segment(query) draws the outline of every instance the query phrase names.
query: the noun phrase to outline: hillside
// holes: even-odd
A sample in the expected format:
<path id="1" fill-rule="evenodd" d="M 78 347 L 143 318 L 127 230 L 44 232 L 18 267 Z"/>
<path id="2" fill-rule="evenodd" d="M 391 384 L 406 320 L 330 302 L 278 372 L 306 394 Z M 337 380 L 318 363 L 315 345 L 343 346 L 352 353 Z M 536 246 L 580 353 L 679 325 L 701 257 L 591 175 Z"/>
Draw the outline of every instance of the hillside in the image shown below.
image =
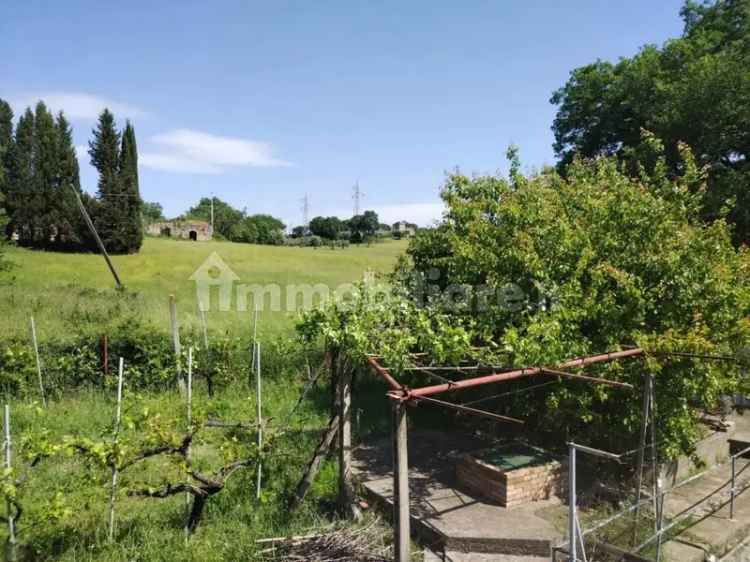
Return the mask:
<path id="1" fill-rule="evenodd" d="M 115 291 L 112 278 L 101 256 L 93 254 L 72 254 L 45 252 L 13 247 L 7 248 L 6 255 L 12 271 L 0 275 L 0 330 L 6 334 L 28 334 L 28 316 L 34 314 L 41 333 L 64 335 L 72 330 L 101 332 L 126 311 L 138 311 L 144 321 L 168 330 L 168 295 L 175 294 L 178 301 L 180 321 L 183 326 L 197 322 L 195 283 L 188 278 L 215 251 L 239 277 L 239 283 L 256 284 L 312 284 L 322 283 L 333 289 L 340 284 L 360 280 L 366 270 L 388 273 L 406 247 L 405 241 L 388 241 L 368 246 L 351 246 L 345 249 L 283 247 L 217 242 L 194 243 L 147 237 L 140 254 L 112 257 L 127 290 L 122 295 Z M 218 312 L 215 294 L 208 319 L 211 330 L 249 326 L 250 312 L 238 313 L 233 300 L 231 312 Z M 260 315 L 263 330 L 288 328 L 293 321 L 294 313 L 266 311 Z"/>

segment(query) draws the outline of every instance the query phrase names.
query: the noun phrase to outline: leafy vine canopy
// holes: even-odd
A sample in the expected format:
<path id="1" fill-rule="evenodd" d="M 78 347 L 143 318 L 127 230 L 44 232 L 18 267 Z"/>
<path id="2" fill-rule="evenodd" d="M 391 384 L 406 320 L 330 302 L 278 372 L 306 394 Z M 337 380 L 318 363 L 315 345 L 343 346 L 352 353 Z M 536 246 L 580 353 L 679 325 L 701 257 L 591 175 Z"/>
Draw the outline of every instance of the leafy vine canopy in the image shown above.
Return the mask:
<path id="1" fill-rule="evenodd" d="M 435 364 L 455 364 L 466 359 L 510 366 L 553 365 L 569 358 L 637 345 L 649 351 L 648 360 L 629 367 L 617 363 L 600 367 L 601 374 L 639 383 L 645 371 L 656 375 L 661 414 L 672 417 L 673 427 L 665 429 L 674 452 L 689 449 L 696 436 L 694 406 L 711 407 L 721 395 L 747 388 L 742 361 L 719 362 L 663 355 L 674 351 L 741 358 L 750 340 L 750 261 L 746 248 L 735 249 L 730 226 L 722 218 L 706 224 L 700 216 L 700 202 L 706 189 L 705 170 L 698 167 L 689 148 L 681 145 L 681 174 L 675 177 L 667 166 L 660 141 L 644 130 L 641 150 L 649 153 L 651 164 L 634 174 L 611 157 L 574 161 L 564 178 L 552 169 L 522 175 L 516 149 L 509 149 L 510 178 L 493 175 L 469 177 L 457 171 L 448 175 L 441 193 L 446 209 L 442 223 L 417 235 L 389 281 L 388 290 L 372 290 L 363 282 L 352 299 L 340 300 L 306 315 L 298 326 L 304 337 L 323 337 L 331 345 L 361 360 L 368 354 L 379 354 L 394 374 L 404 375 L 416 352 Z M 620 415 L 617 426 L 637 427 L 637 412 L 616 412 L 617 408 L 598 408 L 609 390 L 567 386 L 544 396 L 539 406 L 557 411 L 566 404 L 581 424 Z"/>

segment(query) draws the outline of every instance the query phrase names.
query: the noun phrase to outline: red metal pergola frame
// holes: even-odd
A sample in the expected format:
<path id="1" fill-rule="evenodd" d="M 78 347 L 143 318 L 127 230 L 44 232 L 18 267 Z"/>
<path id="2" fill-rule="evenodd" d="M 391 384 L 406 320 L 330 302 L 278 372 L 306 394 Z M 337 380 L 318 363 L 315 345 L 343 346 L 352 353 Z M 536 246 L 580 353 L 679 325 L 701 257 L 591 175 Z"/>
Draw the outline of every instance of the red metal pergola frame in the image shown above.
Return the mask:
<path id="1" fill-rule="evenodd" d="M 381 364 L 376 356 L 369 356 L 368 361 L 374 372 L 384 379 L 390 388 L 388 396 L 393 399 L 403 401 L 417 400 L 423 397 L 501 382 L 539 375 L 553 375 L 595 384 L 599 384 L 632 389 L 632 385 L 625 383 L 570 373 L 562 369 L 582 368 L 592 364 L 613 361 L 633 357 L 641 357 L 645 355 L 645 351 L 641 348 L 629 349 L 573 359 L 551 367 L 538 366 L 493 373 L 476 377 L 434 385 L 411 389 L 394 378 L 389 369 Z M 456 367 L 456 371 L 460 371 L 461 367 Z"/>
<path id="2" fill-rule="evenodd" d="M 645 351 L 640 348 L 629 348 L 625 350 L 572 359 L 551 367 L 540 366 L 509 370 L 453 381 L 430 372 L 430 365 L 419 369 L 445 382 L 438 384 L 412 389 L 398 381 L 386 366 L 382 365 L 378 356 L 369 356 L 368 362 L 373 371 L 385 381 L 390 389 L 386 394 L 393 404 L 393 431 L 394 465 L 393 469 L 394 487 L 394 549 L 396 562 L 408 562 L 410 558 L 410 522 L 407 429 L 407 404 L 425 402 L 471 414 L 490 418 L 496 421 L 524 423 L 520 420 L 434 398 L 438 394 L 455 391 L 523 378 L 550 375 L 584 382 L 634 390 L 633 386 L 626 383 L 567 372 L 565 369 L 583 368 L 589 365 L 645 356 Z M 445 367 L 458 372 L 466 372 L 467 367 Z"/>

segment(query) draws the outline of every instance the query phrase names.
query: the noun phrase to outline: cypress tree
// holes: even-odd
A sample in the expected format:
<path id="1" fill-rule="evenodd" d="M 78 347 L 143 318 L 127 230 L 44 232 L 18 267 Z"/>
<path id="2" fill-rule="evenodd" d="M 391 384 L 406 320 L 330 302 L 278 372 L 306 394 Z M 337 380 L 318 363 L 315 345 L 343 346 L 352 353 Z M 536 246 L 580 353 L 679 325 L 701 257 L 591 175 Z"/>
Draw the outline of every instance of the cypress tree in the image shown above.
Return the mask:
<path id="1" fill-rule="evenodd" d="M 0 231 L 5 231 L 7 220 L 7 210 L 5 204 L 9 187 L 9 164 L 10 156 L 13 140 L 13 113 L 9 104 L 4 100 L 0 99 Z"/>
<path id="2" fill-rule="evenodd" d="M 5 190 L 8 173 L 8 162 L 11 145 L 13 141 L 13 113 L 9 104 L 4 100 L 0 99 L 0 190 Z"/>
<path id="3" fill-rule="evenodd" d="M 8 155 L 8 184 L 6 202 L 6 207 L 9 219 L 8 232 L 17 234 L 21 244 L 30 244 L 33 239 L 33 222 L 35 210 L 33 206 L 32 193 L 34 174 L 34 113 L 28 107 L 25 112 L 19 119 L 16 129 L 14 141 L 11 145 Z"/>
<path id="4" fill-rule="evenodd" d="M 128 253 L 133 253 L 139 250 L 143 242 L 142 203 L 139 191 L 139 183 L 137 163 L 137 148 L 134 130 L 133 126 L 128 121 L 122 137 L 119 165 L 119 179 L 122 192 L 121 219 L 123 227 L 122 232 L 123 241 Z"/>
<path id="5" fill-rule="evenodd" d="M 70 125 L 61 111 L 57 117 L 55 125 L 58 139 L 58 178 L 55 198 L 57 239 L 58 245 L 70 249 L 86 244 L 90 238 L 87 227 L 79 210 L 75 195 L 71 187 L 81 195 L 79 168 Z"/>
<path id="6" fill-rule="evenodd" d="M 123 196 L 119 172 L 120 166 L 120 147 L 121 137 L 116 128 L 114 115 L 106 108 L 99 116 L 97 126 L 93 131 L 93 140 L 89 141 L 89 154 L 91 158 L 91 163 L 97 170 L 99 174 L 97 196 L 99 200 L 94 218 L 94 224 L 108 252 L 115 253 L 126 253 L 128 249 L 127 240 L 123 234 L 125 230 L 122 219 L 123 213 Z"/>
<path id="7" fill-rule="evenodd" d="M 47 246 L 58 240 L 57 226 L 60 220 L 57 202 L 60 184 L 60 177 L 59 173 L 60 165 L 59 138 L 54 119 L 44 103 L 39 101 L 35 109 L 34 146 L 34 179 L 32 185 L 32 205 L 37 211 L 34 218 L 33 244 L 40 246 Z"/>

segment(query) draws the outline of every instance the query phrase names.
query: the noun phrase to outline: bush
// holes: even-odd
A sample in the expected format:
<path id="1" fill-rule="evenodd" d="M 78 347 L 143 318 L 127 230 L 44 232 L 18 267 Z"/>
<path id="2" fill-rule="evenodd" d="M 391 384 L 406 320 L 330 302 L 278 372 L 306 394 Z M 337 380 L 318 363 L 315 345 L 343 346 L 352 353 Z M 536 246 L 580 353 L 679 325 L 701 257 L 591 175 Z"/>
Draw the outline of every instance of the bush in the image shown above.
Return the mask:
<path id="1" fill-rule="evenodd" d="M 96 336 L 84 335 L 63 341 L 40 341 L 40 353 L 44 385 L 48 396 L 60 395 L 75 389 L 115 385 L 119 356 L 125 358 L 125 379 L 129 388 L 144 390 L 161 390 L 174 388 L 177 381 L 177 367 L 170 336 L 151 327 L 135 324 L 113 330 L 108 336 L 109 376 L 104 376 L 100 341 Z M 202 334 L 184 329 L 181 333 L 182 347 L 181 361 L 183 376 L 186 372 L 188 348 L 194 346 L 194 374 L 196 379 L 209 379 L 213 390 L 219 389 L 248 376 L 250 360 L 250 343 L 247 339 L 226 334 L 212 334 L 209 339 L 210 345 L 208 352 L 204 349 Z M 21 340 L 0 340 L 0 392 L 6 396 L 23 397 L 37 397 L 39 392 L 35 358 L 30 342 Z M 303 370 L 306 353 L 299 343 L 290 337 L 269 337 L 268 341 L 262 341 L 264 377 L 274 377 L 293 369 L 299 372 Z"/>

